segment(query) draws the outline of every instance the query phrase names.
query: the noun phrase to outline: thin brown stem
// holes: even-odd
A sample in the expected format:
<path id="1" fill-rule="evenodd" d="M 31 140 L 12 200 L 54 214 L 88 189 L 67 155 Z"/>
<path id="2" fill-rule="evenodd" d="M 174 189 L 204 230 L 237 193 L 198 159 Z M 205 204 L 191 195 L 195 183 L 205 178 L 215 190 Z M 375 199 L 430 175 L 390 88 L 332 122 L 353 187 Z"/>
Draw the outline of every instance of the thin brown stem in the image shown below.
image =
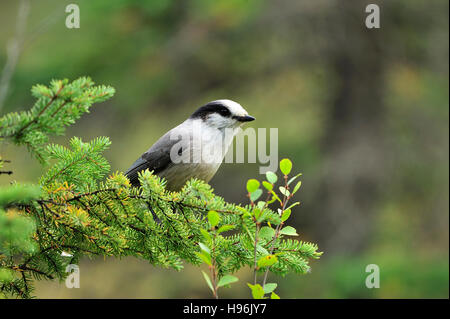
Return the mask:
<path id="1" fill-rule="evenodd" d="M 282 220 L 279 225 L 277 225 L 275 232 L 275 234 L 272 240 L 270 251 L 270 255 L 273 254 L 274 249 L 276 240 L 278 239 L 281 228 L 284 224 Z M 283 193 L 283 198 L 281 206 L 281 216 L 282 216 L 286 208 L 288 202 L 291 196 L 287 196 Z M 263 288 L 266 283 L 270 267 L 269 266 L 265 272 L 263 280 Z M 284 174 L 285 188 L 286 189 L 290 188 L 287 184 L 288 180 L 288 176 Z"/>
<path id="2" fill-rule="evenodd" d="M 256 223 L 256 227 L 254 245 L 254 281 L 254 285 L 258 284 L 257 283 L 257 250 L 258 238 L 258 234 L 260 225 L 257 221 Z"/>

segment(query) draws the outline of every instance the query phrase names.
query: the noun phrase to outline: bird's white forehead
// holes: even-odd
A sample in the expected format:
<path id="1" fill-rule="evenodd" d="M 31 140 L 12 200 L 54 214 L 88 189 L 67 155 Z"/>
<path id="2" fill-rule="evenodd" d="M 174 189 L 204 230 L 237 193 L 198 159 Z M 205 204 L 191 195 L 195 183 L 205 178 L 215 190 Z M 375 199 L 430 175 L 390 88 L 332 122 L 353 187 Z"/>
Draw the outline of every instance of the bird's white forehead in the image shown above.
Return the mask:
<path id="1" fill-rule="evenodd" d="M 227 107 L 233 115 L 242 116 L 248 115 L 248 112 L 238 103 L 234 101 L 227 99 L 223 99 L 214 101 L 214 102 L 220 103 Z"/>

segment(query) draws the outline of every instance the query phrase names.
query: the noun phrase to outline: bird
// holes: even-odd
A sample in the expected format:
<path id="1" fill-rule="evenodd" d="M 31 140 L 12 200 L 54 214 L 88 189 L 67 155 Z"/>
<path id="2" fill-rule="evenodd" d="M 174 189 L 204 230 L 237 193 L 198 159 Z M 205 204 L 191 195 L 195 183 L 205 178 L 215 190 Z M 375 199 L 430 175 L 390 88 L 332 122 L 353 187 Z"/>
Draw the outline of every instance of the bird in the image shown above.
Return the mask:
<path id="1" fill-rule="evenodd" d="M 189 179 L 196 178 L 208 183 L 216 173 L 224 159 L 225 155 L 240 127 L 245 123 L 255 120 L 239 103 L 228 99 L 220 99 L 208 103 L 200 107 L 182 123 L 168 131 L 161 137 L 129 167 L 125 174 L 133 186 L 140 186 L 138 173 L 148 169 L 166 181 L 166 189 L 170 191 L 180 191 Z"/>

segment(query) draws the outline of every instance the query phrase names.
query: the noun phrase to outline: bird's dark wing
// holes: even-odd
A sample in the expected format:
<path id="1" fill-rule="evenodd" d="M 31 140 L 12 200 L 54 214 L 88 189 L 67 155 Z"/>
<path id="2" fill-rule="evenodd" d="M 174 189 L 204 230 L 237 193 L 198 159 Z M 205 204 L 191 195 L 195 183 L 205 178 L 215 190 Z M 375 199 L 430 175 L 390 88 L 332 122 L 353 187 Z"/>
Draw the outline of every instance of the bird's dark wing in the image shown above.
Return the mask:
<path id="1" fill-rule="evenodd" d="M 138 173 L 143 170 L 148 169 L 156 174 L 167 168 L 171 165 L 173 165 L 170 156 L 170 152 L 172 148 L 179 140 L 170 138 L 170 134 L 167 133 L 157 141 L 153 146 L 131 165 L 131 167 L 127 170 L 125 174 L 128 178 L 133 186 L 139 186 Z"/>

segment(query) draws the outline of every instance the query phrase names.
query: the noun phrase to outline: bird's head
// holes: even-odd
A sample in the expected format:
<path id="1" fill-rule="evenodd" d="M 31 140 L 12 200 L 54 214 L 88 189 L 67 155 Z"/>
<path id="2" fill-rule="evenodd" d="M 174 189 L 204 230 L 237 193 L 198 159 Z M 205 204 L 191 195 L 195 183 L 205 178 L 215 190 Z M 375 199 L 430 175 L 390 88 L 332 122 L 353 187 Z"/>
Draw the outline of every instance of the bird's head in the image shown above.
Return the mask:
<path id="1" fill-rule="evenodd" d="M 243 124 L 243 123 L 255 120 L 255 118 L 249 115 L 247 111 L 238 103 L 230 100 L 223 99 L 210 102 L 196 110 L 190 117 L 190 119 L 200 119 L 208 125 L 208 126 L 220 129 L 229 128 L 235 128 Z"/>

